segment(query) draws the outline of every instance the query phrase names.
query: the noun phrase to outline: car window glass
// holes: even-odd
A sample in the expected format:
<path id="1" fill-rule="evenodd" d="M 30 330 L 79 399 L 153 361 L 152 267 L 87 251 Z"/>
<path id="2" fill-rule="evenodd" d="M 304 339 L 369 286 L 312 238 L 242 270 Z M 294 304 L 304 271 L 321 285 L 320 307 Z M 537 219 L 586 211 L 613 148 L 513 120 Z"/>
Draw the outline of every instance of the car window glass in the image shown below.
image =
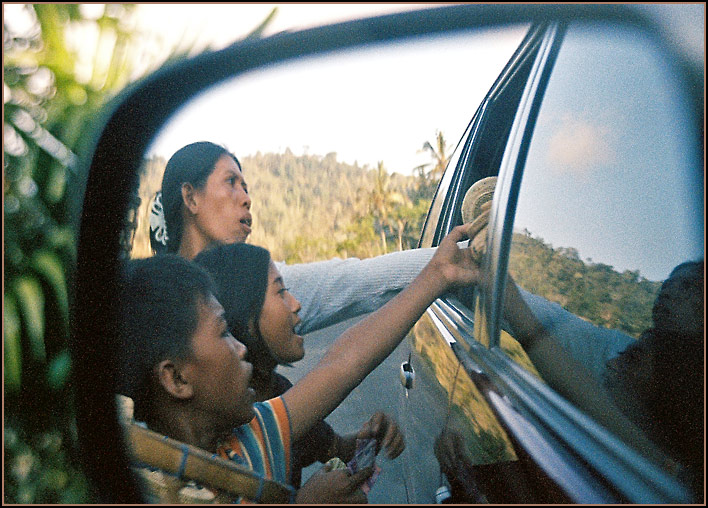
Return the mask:
<path id="1" fill-rule="evenodd" d="M 420 247 L 432 247 L 440 215 L 452 180 L 461 155 L 464 151 L 464 143 L 460 143 L 455 150 L 448 164 L 448 166 L 439 184 L 432 202 L 431 207 L 421 236 Z M 463 139 L 466 139 L 470 129 L 469 125 Z"/>
<path id="2" fill-rule="evenodd" d="M 513 117 L 517 107 L 534 58 L 537 53 L 539 41 L 537 37 L 530 43 L 522 40 L 529 38 L 529 25 L 523 24 L 508 30 L 526 49 L 517 62 L 514 72 L 501 82 L 497 82 L 492 86 L 492 90 L 479 107 L 451 158 L 434 198 L 422 233 L 420 247 L 430 247 L 437 244 L 436 235 L 438 240 L 448 232 L 447 225 L 452 227 L 462 223 L 460 208 L 464 192 L 456 190 L 460 185 L 465 192 L 473 183 L 482 178 L 497 175 Z"/>
<path id="3" fill-rule="evenodd" d="M 541 32 L 533 28 L 527 36 L 527 40 L 521 44 L 519 53 L 511 59 L 516 63 L 501 74 L 504 78 L 497 82 L 478 113 L 482 118 L 475 118 L 475 124 L 469 135 L 471 139 L 467 140 L 471 145 L 464 162 L 464 170 L 460 177 L 459 188 L 456 205 L 453 211 L 452 227 L 463 223 L 462 212 L 463 197 L 472 185 L 483 178 L 498 175 L 510 131 L 534 62 L 537 57 L 541 40 Z M 466 308 L 481 321 L 475 298 L 476 287 L 468 287 L 460 290 L 456 295 L 463 307 L 457 309 L 464 314 Z M 503 333 L 502 344 L 509 344 L 508 350 L 533 371 L 523 350 Z M 486 333 L 476 339 L 488 347 L 490 339 Z"/>
<path id="4" fill-rule="evenodd" d="M 604 385 L 608 385 L 608 362 L 637 341 L 653 324 L 651 311 L 662 283 L 679 263 L 703 258 L 703 222 L 698 212 L 702 210 L 701 183 L 694 175 L 698 164 L 686 140 L 690 140 L 687 105 L 668 64 L 646 39 L 638 38 L 628 31 L 602 35 L 580 26 L 570 28 L 563 42 L 540 109 L 523 174 L 515 217 L 508 271 L 520 288 L 536 317 L 547 326 L 575 358 L 585 365 Z"/>

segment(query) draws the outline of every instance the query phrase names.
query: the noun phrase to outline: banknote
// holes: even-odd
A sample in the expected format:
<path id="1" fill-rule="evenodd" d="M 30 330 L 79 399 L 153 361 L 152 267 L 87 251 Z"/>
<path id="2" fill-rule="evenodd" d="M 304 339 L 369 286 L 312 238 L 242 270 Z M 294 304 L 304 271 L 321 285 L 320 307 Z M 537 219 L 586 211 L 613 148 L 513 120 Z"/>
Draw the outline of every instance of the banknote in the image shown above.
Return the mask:
<path id="1" fill-rule="evenodd" d="M 372 474 L 362 485 L 362 490 L 367 494 L 373 486 L 381 470 L 379 466 L 375 463 L 376 455 L 376 439 L 357 439 L 356 444 L 356 449 L 354 457 L 347 464 L 349 471 L 353 474 L 360 470 L 373 465 L 374 470 Z"/>

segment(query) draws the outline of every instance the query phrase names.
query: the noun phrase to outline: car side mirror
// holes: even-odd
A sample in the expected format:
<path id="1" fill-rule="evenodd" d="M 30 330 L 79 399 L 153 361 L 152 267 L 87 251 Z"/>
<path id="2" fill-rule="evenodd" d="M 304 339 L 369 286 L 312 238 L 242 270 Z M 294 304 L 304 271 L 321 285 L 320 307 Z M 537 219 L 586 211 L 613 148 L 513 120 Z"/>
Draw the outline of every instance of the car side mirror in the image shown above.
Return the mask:
<path id="1" fill-rule="evenodd" d="M 116 436 L 120 434 L 114 395 L 117 368 L 114 362 L 118 340 L 118 315 L 116 306 L 121 268 L 121 232 L 137 182 L 137 173 L 150 149 L 155 146 L 185 105 L 209 88 L 273 67 L 338 53 L 350 60 L 380 45 L 411 48 L 425 40 L 465 36 L 472 37 L 501 28 L 516 30 L 533 22 L 562 22 L 581 19 L 605 24 L 609 29 L 616 24 L 631 25 L 660 35 L 660 29 L 643 11 L 625 6 L 537 5 L 500 5 L 457 5 L 384 16 L 242 42 L 220 51 L 207 53 L 166 67 L 130 87 L 108 104 L 82 159 L 82 169 L 86 177 L 76 265 L 72 355 L 76 393 L 78 431 L 83 450 L 84 468 L 90 481 L 96 487 L 100 502 L 121 503 L 142 503 L 141 493 L 130 472 L 128 456 Z M 702 67 L 675 50 L 683 74 L 694 84 L 702 81 Z M 697 113 L 704 109 L 699 85 L 692 95 Z M 426 72 L 431 62 L 421 61 L 421 72 Z M 460 64 L 474 66 L 474 61 Z"/>

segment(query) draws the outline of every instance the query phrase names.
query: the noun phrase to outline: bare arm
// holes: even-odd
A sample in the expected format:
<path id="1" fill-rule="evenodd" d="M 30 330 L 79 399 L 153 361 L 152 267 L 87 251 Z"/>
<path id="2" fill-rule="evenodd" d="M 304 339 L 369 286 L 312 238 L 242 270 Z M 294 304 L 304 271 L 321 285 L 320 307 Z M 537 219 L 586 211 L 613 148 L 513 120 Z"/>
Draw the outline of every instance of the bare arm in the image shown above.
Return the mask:
<path id="1" fill-rule="evenodd" d="M 615 405 L 597 378 L 568 352 L 553 334 L 548 332 L 536 318 L 522 297 L 512 278 L 508 276 L 505 294 L 504 316 L 515 331 L 515 337 L 521 344 L 544 380 L 561 395 L 586 412 L 600 424 L 649 457 L 659 460 L 657 449 L 646 437 Z"/>
<path id="2" fill-rule="evenodd" d="M 317 421 L 325 417 L 380 363 L 392 352 L 431 303 L 439 296 L 456 286 L 476 283 L 479 279 L 478 265 L 474 262 L 468 249 L 460 249 L 456 243 L 463 238 L 464 228 L 458 226 L 441 243 L 432 259 L 410 285 L 384 306 L 349 329 L 337 339 L 316 367 L 282 396 L 288 408 L 294 439 L 298 437 Z"/>
<path id="3" fill-rule="evenodd" d="M 435 252 L 435 248 L 424 248 L 391 253 L 367 259 L 347 258 L 289 265 L 278 261 L 276 265 L 290 291 L 301 304 L 300 316 L 301 322 L 296 331 L 300 334 L 306 334 L 346 320 L 350 318 L 373 312 L 381 307 L 412 282 L 430 260 Z"/>

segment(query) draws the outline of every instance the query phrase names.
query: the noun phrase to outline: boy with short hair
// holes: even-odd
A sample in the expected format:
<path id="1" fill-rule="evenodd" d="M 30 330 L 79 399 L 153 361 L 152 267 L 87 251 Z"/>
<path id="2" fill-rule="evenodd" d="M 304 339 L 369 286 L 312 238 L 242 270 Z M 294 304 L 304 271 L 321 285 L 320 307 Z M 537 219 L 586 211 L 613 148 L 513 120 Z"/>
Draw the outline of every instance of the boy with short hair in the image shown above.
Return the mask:
<path id="1" fill-rule="evenodd" d="M 122 378 L 118 392 L 134 398 L 136 419 L 145 421 L 150 428 L 171 438 L 210 451 L 219 450 L 220 454 L 243 464 L 264 477 L 288 482 L 290 443 L 331 412 L 398 344 L 429 305 L 441 294 L 457 286 L 479 282 L 479 270 L 468 249 L 460 249 L 457 244 L 464 235 L 464 227 L 457 227 L 443 240 L 433 258 L 409 287 L 379 310 L 345 332 L 334 344 L 316 367 L 282 396 L 254 405 L 254 391 L 248 387 L 252 368 L 244 359 L 246 348 L 231 336 L 209 276 L 198 266 L 176 255 L 165 255 L 131 262 L 126 274 L 122 305 L 123 313 Z M 373 473 L 370 466 L 350 476 L 345 470 L 329 471 L 326 467 L 311 478 L 297 493 L 296 502 L 325 503 L 366 502 L 366 497 L 358 487 Z M 371 418 L 359 433 L 359 438 L 376 438 L 381 446 L 388 446 L 397 439 L 398 429 L 391 420 Z M 268 289 L 265 298 L 279 298 L 278 291 Z"/>

